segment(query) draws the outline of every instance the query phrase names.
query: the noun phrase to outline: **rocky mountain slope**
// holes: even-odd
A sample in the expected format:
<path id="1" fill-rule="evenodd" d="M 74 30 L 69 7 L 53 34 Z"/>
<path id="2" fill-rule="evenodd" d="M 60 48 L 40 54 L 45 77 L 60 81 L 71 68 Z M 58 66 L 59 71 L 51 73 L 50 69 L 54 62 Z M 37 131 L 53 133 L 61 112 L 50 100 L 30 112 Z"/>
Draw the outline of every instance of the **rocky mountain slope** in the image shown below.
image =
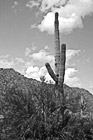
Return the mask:
<path id="1" fill-rule="evenodd" d="M 0 96 L 7 93 L 7 91 L 12 90 L 10 89 L 16 88 L 17 90 L 21 90 L 24 94 L 28 94 L 29 90 L 32 94 L 35 91 L 38 95 L 38 89 L 39 89 L 41 84 L 40 82 L 30 78 L 30 79 L 27 78 L 22 75 L 14 70 L 15 69 L 5 69 L 1 68 L 0 71 Z M 88 91 L 84 89 L 76 88 L 72 88 L 66 85 L 64 85 L 64 92 L 68 101 L 69 100 L 71 99 L 72 104 L 78 104 L 80 101 L 81 95 L 82 95 L 86 103 L 87 107 L 87 111 L 89 112 L 93 112 L 93 95 Z M 50 83 L 48 86 L 51 91 L 53 91 L 54 85 L 50 85 Z"/>

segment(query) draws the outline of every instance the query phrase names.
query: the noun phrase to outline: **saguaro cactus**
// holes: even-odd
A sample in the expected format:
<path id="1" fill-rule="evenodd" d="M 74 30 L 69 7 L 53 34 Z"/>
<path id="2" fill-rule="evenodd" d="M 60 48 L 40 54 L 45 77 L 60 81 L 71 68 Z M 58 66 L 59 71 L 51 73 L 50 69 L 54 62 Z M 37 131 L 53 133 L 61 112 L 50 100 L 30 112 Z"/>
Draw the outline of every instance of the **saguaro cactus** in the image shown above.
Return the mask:
<path id="1" fill-rule="evenodd" d="M 59 77 L 59 73 L 60 61 L 60 44 L 59 31 L 59 23 L 58 18 L 58 14 L 56 11 L 55 16 L 55 24 L 54 22 L 55 30 L 55 73 L 57 77 Z"/>
<path id="2" fill-rule="evenodd" d="M 55 13 L 55 21 L 54 25 L 55 29 L 55 35 L 54 33 L 55 37 L 55 74 L 53 71 L 49 63 L 46 63 L 45 65 L 47 69 L 49 74 L 53 80 L 54 80 L 56 84 L 55 88 L 58 92 L 59 90 L 59 95 L 60 95 L 57 100 L 58 100 L 59 103 L 62 103 L 62 108 L 61 108 L 63 123 L 64 121 L 64 111 L 66 107 L 65 104 L 64 88 L 63 87 L 65 73 L 65 69 L 66 55 L 66 44 L 62 44 L 60 49 L 60 45 L 59 30 L 59 24 L 58 17 L 58 13 Z"/>
<path id="3" fill-rule="evenodd" d="M 45 65 L 47 69 L 49 74 L 51 77 L 56 83 L 57 84 L 61 86 L 62 87 L 63 87 L 64 79 L 65 72 L 65 68 L 66 54 L 66 45 L 64 44 L 61 45 L 61 49 L 60 47 L 60 43 L 59 30 L 59 24 L 58 17 L 58 13 L 55 13 L 55 20 L 54 24 L 55 30 L 54 29 L 55 33 L 54 31 L 55 35 L 54 33 L 55 37 L 55 54 L 54 52 L 55 56 L 55 74 L 53 71 L 49 63 L 46 63 Z"/>

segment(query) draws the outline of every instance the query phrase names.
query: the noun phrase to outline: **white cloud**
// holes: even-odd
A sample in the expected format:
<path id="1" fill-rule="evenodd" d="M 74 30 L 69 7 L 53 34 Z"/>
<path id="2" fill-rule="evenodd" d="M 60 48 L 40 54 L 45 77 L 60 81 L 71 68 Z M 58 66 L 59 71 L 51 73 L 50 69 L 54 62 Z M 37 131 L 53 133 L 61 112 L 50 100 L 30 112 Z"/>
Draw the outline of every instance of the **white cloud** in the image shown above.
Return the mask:
<path id="1" fill-rule="evenodd" d="M 40 5 L 38 1 L 30 0 L 32 1 L 27 2 L 26 7 L 30 8 L 37 7 Z"/>
<path id="2" fill-rule="evenodd" d="M 70 33 L 73 29 L 79 27 L 77 28 L 82 28 L 83 26 L 83 20 L 82 20 L 85 16 L 90 15 L 93 13 L 93 0 L 42 0 L 38 1 L 40 0 L 34 1 L 34 0 L 30 3 L 32 3 L 31 9 L 32 8 L 34 4 L 39 5 L 41 12 L 45 14 L 44 15 L 43 19 L 38 27 L 42 32 L 45 31 L 46 31 L 51 34 L 52 33 L 54 33 L 54 16 L 55 12 L 58 12 L 59 14 L 59 24 L 60 32 L 65 33 Z M 41 8 L 40 6 L 41 4 Z"/>
<path id="3" fill-rule="evenodd" d="M 28 46 L 25 51 L 25 56 L 31 56 L 29 55 L 37 49 L 36 44 L 35 46 L 33 42 L 30 46 L 29 44 L 30 48 Z"/>
<path id="4" fill-rule="evenodd" d="M 40 60 L 41 62 L 42 58 L 44 60 L 45 59 L 46 61 L 46 59 L 50 61 L 51 60 L 51 56 L 52 58 L 53 56 L 49 54 L 49 53 L 42 49 L 43 50 L 41 50 L 37 53 L 31 54 L 33 55 L 29 56 L 33 58 L 33 60 Z"/>
<path id="5" fill-rule="evenodd" d="M 16 63 L 25 63 L 25 62 L 22 58 L 17 57 L 14 59 L 18 62 Z"/>
<path id="6" fill-rule="evenodd" d="M 83 25 L 82 26 L 82 21 L 80 17 L 78 17 L 74 12 L 71 16 L 70 14 L 70 17 L 66 18 L 67 17 L 59 17 L 59 31 L 62 33 L 70 33 L 73 29 L 77 27 L 81 28 Z M 45 16 L 44 17 L 44 18 L 40 25 L 38 25 L 38 28 L 43 32 L 44 31 L 48 31 L 49 34 L 53 34 L 54 32 L 54 13 L 56 12 L 50 12 Z"/>
<path id="7" fill-rule="evenodd" d="M 49 50 L 49 47 L 46 45 L 44 48 L 45 50 Z"/>
<path id="8" fill-rule="evenodd" d="M 80 80 L 77 76 L 77 72 L 79 71 L 74 68 L 67 68 L 65 72 L 65 84 L 66 84 L 72 87 L 76 87 L 76 86 L 80 87 L 81 85 L 80 84 Z"/>
<path id="9" fill-rule="evenodd" d="M 42 10 L 43 12 L 47 11 L 53 7 L 59 7 L 63 5 L 65 5 L 67 0 L 42 0 L 41 8 L 41 12 Z"/>
<path id="10" fill-rule="evenodd" d="M 47 72 L 46 68 L 45 67 L 45 66 L 40 68 L 36 66 L 35 67 L 33 66 L 29 66 L 26 71 L 25 76 L 29 78 L 34 78 L 32 79 L 40 80 L 41 75 L 42 76 L 45 76 Z"/>
<path id="11" fill-rule="evenodd" d="M 53 81 L 49 75 L 45 66 L 41 67 L 42 68 L 31 66 L 27 68 L 25 75 L 26 77 L 35 79 L 40 81 L 40 77 L 43 76 L 45 76 L 46 80 L 47 81 L 51 81 L 49 80 Z"/>
<path id="12" fill-rule="evenodd" d="M 1 55 L 0 58 L 0 68 L 13 68 L 15 64 L 15 61 L 9 56 L 11 55 Z"/>
<path id="13" fill-rule="evenodd" d="M 12 68 L 15 64 L 13 60 L 9 61 L 5 59 L 1 59 L 3 60 L 0 60 L 0 68 Z"/>
<path id="14" fill-rule="evenodd" d="M 78 70 L 77 70 L 74 68 L 68 68 L 66 71 L 66 79 L 70 78 L 74 76 L 76 75 L 74 74 L 76 74 Z"/>
<path id="15" fill-rule="evenodd" d="M 30 68 L 29 66 L 26 72 L 26 73 L 30 73 L 31 71 L 31 73 L 39 71 L 39 68 L 37 67 L 30 66 Z"/>
<path id="16" fill-rule="evenodd" d="M 26 68 L 30 66 L 34 65 L 34 64 L 33 60 L 32 60 L 25 62 L 25 66 Z"/>
<path id="17" fill-rule="evenodd" d="M 31 52 L 31 49 L 30 48 L 26 48 L 25 52 L 25 56 L 29 56 Z"/>
<path id="18" fill-rule="evenodd" d="M 30 58 L 34 61 L 39 63 L 40 64 L 45 65 L 46 62 L 49 62 L 52 66 L 54 61 L 54 56 L 48 52 L 43 49 L 39 51 L 40 52 L 34 53 L 31 55 L 30 54 Z"/>
<path id="19" fill-rule="evenodd" d="M 12 8 L 14 8 L 18 5 L 18 1 L 14 1 L 13 6 L 12 4 Z"/>
<path id="20" fill-rule="evenodd" d="M 0 55 L 0 59 L 5 59 L 9 57 L 9 55 L 2 55 L 1 57 Z"/>
<path id="21" fill-rule="evenodd" d="M 73 59 L 72 58 L 80 53 L 80 50 L 68 49 L 66 52 L 66 63 L 69 64 L 69 60 Z"/>

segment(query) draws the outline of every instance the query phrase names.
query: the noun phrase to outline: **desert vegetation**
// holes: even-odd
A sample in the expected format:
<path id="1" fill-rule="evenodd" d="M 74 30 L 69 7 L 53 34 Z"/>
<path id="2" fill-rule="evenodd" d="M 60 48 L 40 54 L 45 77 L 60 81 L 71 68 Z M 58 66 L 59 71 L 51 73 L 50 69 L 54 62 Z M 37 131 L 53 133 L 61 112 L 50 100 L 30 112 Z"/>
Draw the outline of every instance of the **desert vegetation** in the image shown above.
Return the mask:
<path id="1" fill-rule="evenodd" d="M 68 99 L 68 90 L 66 87 L 65 92 L 65 106 L 63 106 L 62 101 L 62 97 L 61 97 L 59 92 L 56 90 L 54 85 L 45 83 L 45 78 L 41 76 L 41 83 L 30 79 L 30 81 L 25 78 L 26 77 L 23 78 L 20 74 L 16 73 L 11 70 L 11 75 L 7 73 L 7 78 L 2 77 L 4 78 L 4 79 L 1 92 L 0 95 L 0 113 L 3 117 L 0 118 L 0 139 L 3 140 L 56 140 L 92 140 L 93 138 L 93 122 L 92 117 L 91 119 L 88 111 L 87 113 L 87 108 L 86 106 L 83 110 L 83 115 L 81 115 L 81 102 L 80 104 L 81 97 L 79 93 L 76 97 L 71 96 Z M 4 87 L 5 81 L 9 83 L 7 87 L 6 85 L 4 90 Z M 12 78 L 13 79 L 12 83 L 8 80 Z M 14 72 L 16 76 L 16 78 L 14 78 Z M 27 90 L 27 86 L 29 87 Z"/>

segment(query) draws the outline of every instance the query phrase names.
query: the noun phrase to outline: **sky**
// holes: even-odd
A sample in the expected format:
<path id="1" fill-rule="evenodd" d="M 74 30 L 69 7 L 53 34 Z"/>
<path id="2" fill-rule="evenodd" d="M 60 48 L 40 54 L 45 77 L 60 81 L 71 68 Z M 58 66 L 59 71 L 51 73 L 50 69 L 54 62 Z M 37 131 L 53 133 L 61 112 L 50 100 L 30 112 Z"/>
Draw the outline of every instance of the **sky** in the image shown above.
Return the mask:
<path id="1" fill-rule="evenodd" d="M 45 76 L 47 81 L 53 80 L 49 76 L 45 66 L 46 62 L 50 63 L 51 66 L 54 70 L 54 48 L 55 44 L 54 35 L 54 16 L 55 12 L 59 12 L 59 20 L 60 40 L 61 44 L 66 43 L 66 61 L 65 80 L 65 84 L 72 87 L 77 87 L 84 88 L 88 90 L 93 94 L 93 26 L 93 0 L 15 0 L 0 0 L 0 68 L 12 68 L 19 72 L 26 77 L 35 79 L 40 80 L 40 76 Z"/>

